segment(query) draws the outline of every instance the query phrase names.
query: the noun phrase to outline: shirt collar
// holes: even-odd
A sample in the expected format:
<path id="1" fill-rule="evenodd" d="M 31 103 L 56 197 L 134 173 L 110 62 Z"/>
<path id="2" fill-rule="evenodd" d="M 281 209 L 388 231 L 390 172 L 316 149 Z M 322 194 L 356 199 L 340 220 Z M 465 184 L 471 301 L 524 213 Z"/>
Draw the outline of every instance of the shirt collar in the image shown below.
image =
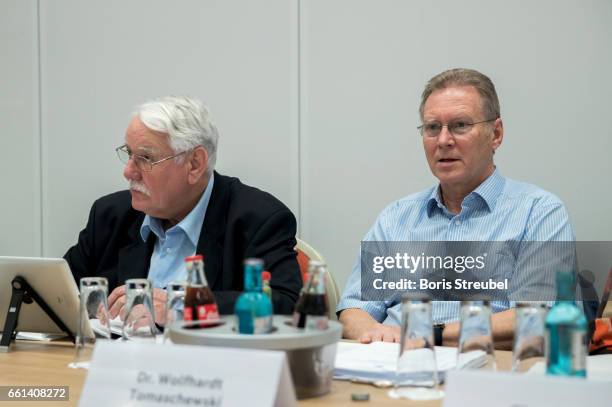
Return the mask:
<path id="1" fill-rule="evenodd" d="M 498 199 L 504 190 L 505 181 L 504 177 L 500 173 L 496 166 L 494 172 L 470 194 L 465 198 L 469 200 L 467 201 L 468 205 L 470 201 L 470 196 L 479 197 L 484 203 L 489 211 L 493 210 Z"/>
<path id="2" fill-rule="evenodd" d="M 439 189 L 439 184 L 438 186 L 431 188 L 431 192 L 427 201 L 427 213 L 428 217 L 431 217 L 435 208 L 439 208 L 440 210 L 444 211 L 445 208 L 442 202 Z"/>
<path id="3" fill-rule="evenodd" d="M 164 233 L 161 220 L 157 218 L 146 215 L 140 229 L 140 233 L 142 240 L 146 242 L 151 231 L 158 237 L 157 238 L 163 241 L 167 232 L 174 230 L 181 229 L 190 240 L 193 245 L 197 247 L 198 240 L 201 233 L 206 212 L 211 196 L 214 183 L 214 173 L 213 173 L 204 192 L 196 205 L 185 218 Z"/>
<path id="4" fill-rule="evenodd" d="M 474 190 L 464 198 L 462 206 L 472 206 L 470 207 L 484 206 L 489 212 L 493 210 L 497 201 L 503 190 L 505 183 L 504 177 L 500 173 L 496 166 L 494 172 Z M 443 204 L 439 185 L 432 189 L 427 202 L 427 216 L 431 217 L 436 207 L 444 211 L 445 207 Z"/>

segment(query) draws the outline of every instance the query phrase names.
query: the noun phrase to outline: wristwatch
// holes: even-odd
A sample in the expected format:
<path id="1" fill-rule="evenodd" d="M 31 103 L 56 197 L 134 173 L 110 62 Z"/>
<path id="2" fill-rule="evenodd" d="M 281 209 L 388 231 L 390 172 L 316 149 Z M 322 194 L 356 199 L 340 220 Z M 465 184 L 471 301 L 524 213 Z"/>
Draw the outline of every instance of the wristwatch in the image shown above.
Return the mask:
<path id="1" fill-rule="evenodd" d="M 434 345 L 437 346 L 442 346 L 443 344 L 443 332 L 445 327 L 445 323 L 440 323 L 438 324 L 434 324 L 433 328 L 434 338 Z"/>

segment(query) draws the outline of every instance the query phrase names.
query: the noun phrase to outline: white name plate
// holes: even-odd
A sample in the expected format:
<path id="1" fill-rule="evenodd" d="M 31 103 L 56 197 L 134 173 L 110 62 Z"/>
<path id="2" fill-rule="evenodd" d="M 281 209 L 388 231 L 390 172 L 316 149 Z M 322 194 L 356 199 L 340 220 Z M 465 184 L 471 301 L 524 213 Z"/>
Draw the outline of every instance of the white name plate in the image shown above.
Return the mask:
<path id="1" fill-rule="evenodd" d="M 471 371 L 452 371 L 448 373 L 445 389 L 446 396 L 443 407 L 485 406 L 492 407 L 558 407 L 593 406 L 602 405 L 609 397 L 610 383 L 589 381 L 581 378 L 540 376 L 528 374 L 519 374 L 507 372 L 490 372 L 475 370 Z"/>
<path id="2" fill-rule="evenodd" d="M 132 342 L 98 342 L 94 350 L 92 360 L 79 405 L 90 406 L 110 405 L 115 406 L 201 406 L 216 407 L 231 406 L 295 406 L 296 402 L 293 384 L 284 352 L 179 345 L 165 346 Z"/>

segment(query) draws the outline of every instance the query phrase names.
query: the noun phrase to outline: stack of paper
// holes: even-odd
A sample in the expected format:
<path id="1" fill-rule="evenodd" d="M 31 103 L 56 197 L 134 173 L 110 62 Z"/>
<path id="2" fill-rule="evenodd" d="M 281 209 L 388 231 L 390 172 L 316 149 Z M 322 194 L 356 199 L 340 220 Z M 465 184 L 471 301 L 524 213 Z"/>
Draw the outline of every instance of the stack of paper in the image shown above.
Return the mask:
<path id="1" fill-rule="evenodd" d="M 48 334 L 44 333 L 26 332 L 18 332 L 15 339 L 20 340 L 43 341 L 50 341 L 67 337 L 67 334 Z M 2 336 L 0 333 L 0 339 Z"/>
<path id="2" fill-rule="evenodd" d="M 387 381 L 394 381 L 396 373 L 399 353 L 399 343 L 376 342 L 365 344 L 345 342 L 338 342 L 334 371 L 334 378 L 342 380 L 356 380 L 368 382 Z M 447 371 L 455 368 L 457 360 L 457 348 L 449 347 L 436 347 L 435 352 L 439 380 L 443 381 Z M 472 366 L 477 367 L 483 364 L 486 360 L 486 354 L 482 352 L 474 352 L 470 354 L 468 363 Z M 415 373 L 420 370 L 418 366 L 414 366 Z M 418 364 L 419 357 L 415 357 L 415 364 Z M 420 352 L 421 350 L 408 351 L 411 352 Z M 417 382 L 419 377 L 414 377 Z"/>

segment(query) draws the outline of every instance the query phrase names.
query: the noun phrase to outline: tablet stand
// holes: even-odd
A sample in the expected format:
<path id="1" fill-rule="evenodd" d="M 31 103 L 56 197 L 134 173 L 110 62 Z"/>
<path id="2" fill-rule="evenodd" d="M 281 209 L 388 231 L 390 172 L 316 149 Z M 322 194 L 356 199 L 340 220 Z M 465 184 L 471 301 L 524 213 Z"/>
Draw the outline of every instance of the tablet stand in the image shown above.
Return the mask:
<path id="1" fill-rule="evenodd" d="M 34 300 L 40 307 L 62 331 L 66 333 L 73 342 L 75 342 L 75 338 L 68 328 L 48 305 L 28 283 L 23 277 L 17 276 L 12 281 L 12 294 L 10 303 L 3 330 L 2 337 L 0 341 L 0 352 L 8 352 L 10 343 L 16 334 L 17 323 L 22 303 L 31 304 Z"/>

